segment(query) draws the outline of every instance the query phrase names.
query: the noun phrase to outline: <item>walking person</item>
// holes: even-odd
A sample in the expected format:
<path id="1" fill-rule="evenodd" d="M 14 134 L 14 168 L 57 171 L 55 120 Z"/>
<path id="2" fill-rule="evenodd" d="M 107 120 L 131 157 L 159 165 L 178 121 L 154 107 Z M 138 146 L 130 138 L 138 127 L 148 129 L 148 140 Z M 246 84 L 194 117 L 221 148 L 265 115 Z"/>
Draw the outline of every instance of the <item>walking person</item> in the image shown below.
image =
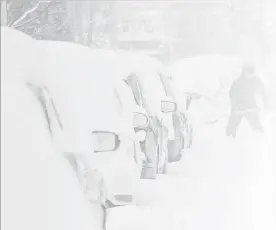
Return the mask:
<path id="1" fill-rule="evenodd" d="M 266 97 L 265 88 L 260 78 L 256 76 L 255 70 L 254 66 L 250 65 L 244 66 L 241 74 L 237 80 L 233 82 L 232 86 L 231 86 L 229 94 L 231 106 L 231 114 L 227 126 L 227 136 L 231 136 L 235 139 L 237 131 L 239 125 L 244 117 L 249 123 L 251 127 L 254 131 L 258 131 L 262 132 L 264 131 L 263 126 L 260 120 L 259 111 L 256 98 L 257 95 L 260 95 L 263 102 L 266 106 Z"/>

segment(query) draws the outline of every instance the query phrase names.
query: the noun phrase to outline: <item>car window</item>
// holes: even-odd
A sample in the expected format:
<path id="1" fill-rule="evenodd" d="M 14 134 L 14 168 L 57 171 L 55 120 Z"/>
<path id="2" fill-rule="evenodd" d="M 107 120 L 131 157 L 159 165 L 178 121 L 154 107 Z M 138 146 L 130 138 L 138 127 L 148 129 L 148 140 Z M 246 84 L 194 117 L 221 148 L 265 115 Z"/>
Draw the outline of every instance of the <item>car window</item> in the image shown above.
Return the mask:
<path id="1" fill-rule="evenodd" d="M 139 83 L 143 92 L 144 97 L 149 101 L 154 104 L 159 103 L 160 99 L 166 96 L 164 88 L 160 79 L 160 77 L 157 71 L 149 69 L 145 69 L 140 71 L 137 73 L 137 78 L 139 81 Z"/>
<path id="2" fill-rule="evenodd" d="M 171 85 L 168 78 L 166 78 L 168 77 L 164 75 L 160 73 L 159 72 L 160 79 L 163 85 L 166 95 L 166 96 L 173 97 L 174 99 L 173 91 L 171 87 Z"/>
<path id="3" fill-rule="evenodd" d="M 125 80 L 121 80 L 116 83 L 116 91 L 123 109 L 132 112 L 136 110 L 136 108 L 137 104 L 131 88 L 127 83 Z"/>
<path id="4" fill-rule="evenodd" d="M 158 103 L 160 99 L 158 92 L 157 95 L 153 95 L 153 91 L 152 87 L 153 85 L 149 83 L 142 83 L 143 80 L 137 77 L 139 76 L 135 75 L 130 75 L 127 80 L 127 82 L 131 88 L 137 105 L 142 106 L 146 110 L 148 115 L 151 116 L 157 110 L 158 110 L 159 103 Z"/>
<path id="5" fill-rule="evenodd" d="M 41 105 L 48 123 L 48 127 L 50 131 L 51 135 L 53 135 L 55 129 L 57 128 L 63 130 L 63 127 L 61 119 L 60 119 L 58 111 L 53 100 L 50 95 L 50 93 L 46 86 L 42 86 L 42 87 L 35 85 L 31 83 L 27 83 L 28 88 L 34 93 Z"/>
<path id="6" fill-rule="evenodd" d="M 47 104 L 47 105 L 52 111 L 52 113 L 56 121 L 57 121 L 60 128 L 63 129 L 62 121 L 61 120 L 58 112 L 54 102 L 50 95 L 49 90 L 48 91 L 47 87 L 43 87 L 42 91 L 43 93 L 44 99 Z"/>
<path id="7" fill-rule="evenodd" d="M 142 88 L 140 83 L 136 75 L 134 74 L 129 76 L 128 77 L 126 83 L 128 84 L 132 91 L 136 104 L 140 106 L 146 106 L 146 101 L 143 94 L 143 88 Z"/>
<path id="8" fill-rule="evenodd" d="M 119 95 L 117 91 L 115 89 L 114 92 L 114 96 L 116 107 L 118 110 L 119 116 L 122 117 L 123 111 L 123 104 Z"/>

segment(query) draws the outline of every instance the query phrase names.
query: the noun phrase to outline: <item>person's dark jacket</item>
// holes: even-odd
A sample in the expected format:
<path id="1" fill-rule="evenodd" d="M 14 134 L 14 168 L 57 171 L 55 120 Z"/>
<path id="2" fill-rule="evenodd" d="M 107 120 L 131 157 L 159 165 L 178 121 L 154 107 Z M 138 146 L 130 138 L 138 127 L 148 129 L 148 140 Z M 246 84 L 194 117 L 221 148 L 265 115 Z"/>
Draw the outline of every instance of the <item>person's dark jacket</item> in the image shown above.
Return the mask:
<path id="1" fill-rule="evenodd" d="M 235 112 L 241 111 L 245 110 L 258 108 L 256 99 L 256 95 L 259 94 L 262 98 L 263 102 L 265 102 L 265 91 L 264 86 L 260 78 L 254 76 L 250 77 L 241 76 L 235 81 L 233 83 L 230 90 L 229 97 L 230 95 L 231 107 L 232 111 Z"/>

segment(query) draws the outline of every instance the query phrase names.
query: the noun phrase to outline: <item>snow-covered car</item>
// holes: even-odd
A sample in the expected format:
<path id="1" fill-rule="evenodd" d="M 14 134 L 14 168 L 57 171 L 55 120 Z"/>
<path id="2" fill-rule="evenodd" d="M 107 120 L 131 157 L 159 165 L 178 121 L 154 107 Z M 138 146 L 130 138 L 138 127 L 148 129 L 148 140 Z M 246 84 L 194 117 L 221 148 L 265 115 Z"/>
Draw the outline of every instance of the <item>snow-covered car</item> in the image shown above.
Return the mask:
<path id="1" fill-rule="evenodd" d="M 33 94 L 27 87 L 17 84 L 4 84 L 2 80 L 1 93 L 1 161 L 1 208 L 2 212 L 1 217 L 1 229 L 60 230 L 73 230 L 78 229 L 85 230 L 92 229 L 103 230 L 105 214 L 100 203 L 90 203 L 85 194 L 72 168 L 66 158 L 54 148 L 48 128 L 47 120 L 39 103 Z"/>
<path id="2" fill-rule="evenodd" d="M 181 112 L 181 102 L 178 101 L 173 88 L 171 86 L 168 80 L 169 72 L 164 64 L 155 58 L 145 55 L 140 55 L 133 53 L 128 53 L 128 59 L 131 60 L 130 64 L 137 63 L 133 65 L 140 71 L 140 79 L 144 82 L 151 82 L 147 85 L 153 89 L 159 89 L 160 96 L 164 101 L 176 103 L 176 110 L 169 114 L 166 114 L 163 119 L 164 123 L 168 130 L 168 144 L 167 148 L 168 156 L 168 162 L 173 162 L 178 161 L 181 159 L 184 147 L 190 147 L 192 138 L 191 135 L 191 126 L 189 122 L 185 113 Z M 146 74 L 151 72 L 150 76 Z M 153 91 L 147 90 L 151 93 Z M 142 77 L 145 76 L 145 78 Z"/>
<path id="3" fill-rule="evenodd" d="M 183 104 L 181 100 L 178 101 L 177 93 L 176 89 L 173 88 L 170 77 L 171 77 L 168 72 L 164 71 L 160 71 L 159 74 L 167 96 L 169 96 L 174 99 L 177 103 L 178 107 L 177 106 L 177 111 L 173 112 L 172 117 L 174 128 L 174 130 L 175 136 L 173 140 L 169 140 L 169 146 L 168 144 L 169 152 L 169 162 L 173 162 L 178 161 L 181 159 L 182 155 L 182 151 L 186 148 L 190 148 L 192 145 L 192 141 L 193 137 L 192 132 L 192 126 L 187 116 L 187 112 L 186 108 L 183 107 Z"/>
<path id="4" fill-rule="evenodd" d="M 133 129 L 135 132 L 134 138 L 137 150 L 143 159 L 145 159 L 145 156 L 141 150 L 139 141 L 144 141 L 145 137 L 144 129 L 149 125 L 149 119 L 146 114 L 145 109 L 141 106 L 136 104 L 135 99 L 131 90 L 124 79 L 120 78 L 123 75 L 122 68 L 119 67 L 118 58 L 115 51 L 107 50 L 94 49 L 91 53 L 91 64 L 98 67 L 98 72 L 104 72 L 104 74 L 101 74 L 101 78 L 105 78 L 104 80 L 113 86 L 115 90 L 116 95 L 120 105 L 119 112 L 124 121 L 132 125 Z"/>
<path id="5" fill-rule="evenodd" d="M 67 42 L 43 41 L 37 41 L 36 45 L 41 52 L 40 58 L 42 63 L 45 63 L 43 73 L 40 77 L 32 80 L 33 87 L 39 89 L 43 94 L 43 100 L 47 102 L 45 107 L 50 117 L 53 138 L 60 150 L 65 153 L 82 153 L 81 163 L 89 169 L 98 171 L 103 177 L 104 194 L 106 202 L 116 205 L 127 204 L 134 198 L 140 177 L 142 164 L 142 155 L 136 147 L 135 142 L 135 134 L 131 123 L 121 117 L 121 106 L 112 83 L 105 81 L 105 75 L 110 73 L 107 68 L 103 69 L 99 66 L 91 61 L 91 52 L 89 48 L 80 45 Z M 102 150 L 94 151 L 93 145 Z M 111 142 L 113 145 L 106 151 Z"/>
<path id="6" fill-rule="evenodd" d="M 137 142 L 140 149 L 140 143 L 141 141 L 145 141 L 146 134 L 145 130 L 149 124 L 149 118 L 146 113 L 145 109 L 143 107 L 136 104 L 135 101 L 132 91 L 124 80 L 120 80 L 115 84 L 116 92 L 117 92 L 121 102 L 124 113 L 125 119 L 131 119 L 132 121 L 133 128 L 135 132 L 135 139 Z"/>
<path id="7" fill-rule="evenodd" d="M 113 75 L 114 79 L 118 79 L 125 82 L 131 90 L 137 106 L 141 108 L 141 106 L 149 119 L 149 124 L 143 128 L 146 134 L 145 141 L 141 141 L 142 150 L 146 156 L 146 161 L 143 169 L 142 178 L 151 179 L 155 179 L 158 173 L 165 173 L 167 169 L 168 157 L 168 150 L 167 146 L 169 138 L 173 138 L 173 127 L 171 113 L 175 111 L 177 106 L 173 99 L 166 96 L 165 92 L 157 72 L 148 61 L 153 61 L 148 57 L 147 61 L 142 57 L 138 56 L 131 52 L 116 51 L 116 52 L 100 50 L 92 50 L 96 58 L 103 57 L 108 58 L 116 65 L 113 69 Z"/>
<path id="8" fill-rule="evenodd" d="M 100 230 L 104 230 L 105 215 L 105 211 L 100 203 L 90 203 L 79 182 L 73 169 L 65 157 L 54 147 L 48 127 L 48 123 L 47 116 L 36 96 L 25 82 L 26 77 L 36 73 L 31 71 L 33 65 L 38 63 L 27 55 L 34 51 L 28 42 L 29 38 L 22 33 L 8 29 L 1 30 L 1 149 L 1 229 L 58 230 L 76 230 L 74 229 L 86 230 L 91 229 Z M 20 60 L 26 53 L 25 60 Z"/>
<path id="9" fill-rule="evenodd" d="M 169 78 L 167 71 L 166 66 L 156 59 L 152 57 L 145 55 L 140 55 L 133 52 L 132 53 L 122 52 L 124 55 L 128 55 L 126 60 L 130 60 L 128 65 L 132 68 L 130 73 L 139 72 L 140 77 L 140 81 L 145 82 L 151 88 L 147 92 L 152 92 L 153 86 L 156 92 L 157 88 L 160 96 L 164 101 L 177 103 L 176 110 L 170 114 L 163 114 L 164 118 L 162 118 L 166 127 L 168 130 L 168 151 L 168 162 L 174 162 L 180 160 L 183 152 L 182 151 L 185 146 L 190 148 L 192 139 L 191 134 L 191 126 L 188 121 L 187 117 L 184 113 L 180 111 L 180 103 L 175 96 L 174 90 L 170 86 L 170 82 L 166 80 Z M 133 71 L 134 67 L 137 70 Z M 151 95 L 146 98 L 152 97 Z M 152 73 L 149 76 L 148 73 Z"/>
<path id="10" fill-rule="evenodd" d="M 134 95 L 125 78 L 126 74 L 125 67 L 121 65 L 123 64 L 122 59 L 118 54 L 119 53 L 109 50 L 104 50 L 96 49 L 92 50 L 93 64 L 95 64 L 103 69 L 109 68 L 110 73 L 105 75 L 106 77 L 106 81 L 112 81 L 119 97 L 122 108 L 122 112 L 124 119 L 129 121 L 132 120 L 133 127 L 135 132 L 135 139 L 139 150 L 144 149 L 146 139 L 147 141 L 147 150 L 152 152 L 156 152 L 156 144 L 152 145 L 153 139 L 148 131 L 150 120 L 144 107 L 140 104 L 136 102 Z M 141 176 L 142 179 L 152 179 L 156 175 L 145 175 L 145 170 L 143 170 Z M 144 163 L 147 164 L 146 153 L 144 156 Z M 164 160 L 163 164 L 166 164 Z M 160 165 L 162 168 L 162 162 Z"/>

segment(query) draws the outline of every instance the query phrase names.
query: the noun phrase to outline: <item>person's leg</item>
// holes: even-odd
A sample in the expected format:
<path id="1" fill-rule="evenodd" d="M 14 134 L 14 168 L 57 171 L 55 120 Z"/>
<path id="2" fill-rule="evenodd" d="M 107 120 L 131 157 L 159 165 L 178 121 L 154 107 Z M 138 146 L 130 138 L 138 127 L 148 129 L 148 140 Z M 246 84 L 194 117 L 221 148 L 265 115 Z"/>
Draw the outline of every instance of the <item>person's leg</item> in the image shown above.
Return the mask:
<path id="1" fill-rule="evenodd" d="M 243 116 L 241 115 L 231 114 L 231 115 L 228 122 L 226 132 L 227 136 L 233 135 L 232 136 L 234 139 L 236 136 L 237 129 L 239 124 L 240 124 L 241 121 Z"/>
<path id="2" fill-rule="evenodd" d="M 257 112 L 251 112 L 247 114 L 246 113 L 245 117 L 248 121 L 253 131 L 265 132 L 264 131 L 264 129 L 262 124 L 260 120 L 259 113 Z"/>

